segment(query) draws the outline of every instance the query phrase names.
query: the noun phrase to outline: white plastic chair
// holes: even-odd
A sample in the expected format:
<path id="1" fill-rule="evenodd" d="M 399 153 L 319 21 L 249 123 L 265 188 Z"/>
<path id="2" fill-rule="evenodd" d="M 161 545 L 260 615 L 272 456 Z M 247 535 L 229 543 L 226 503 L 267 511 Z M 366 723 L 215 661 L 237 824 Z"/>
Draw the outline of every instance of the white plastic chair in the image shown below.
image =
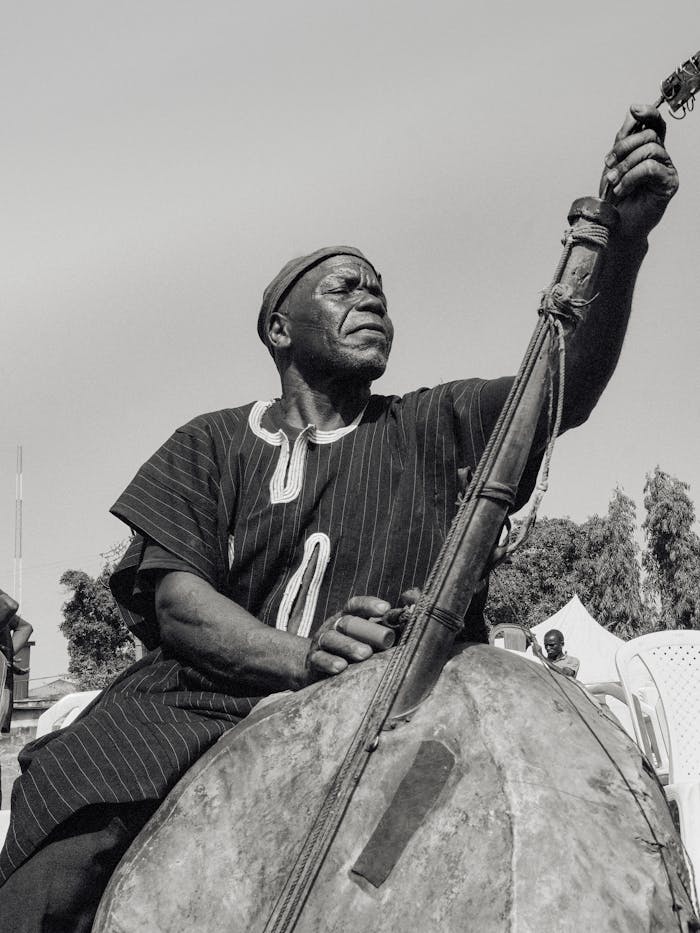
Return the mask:
<path id="1" fill-rule="evenodd" d="M 651 737 L 649 726 L 660 731 L 654 737 L 658 744 L 665 742 L 668 755 L 668 784 L 665 789 L 668 798 L 677 804 L 682 838 L 693 875 L 700 880 L 700 631 L 670 630 L 636 637 L 623 645 L 616 651 L 616 665 L 625 692 L 639 746 L 649 754 Z M 658 692 L 659 702 L 656 706 L 656 722 L 642 715 L 643 707 L 650 708 L 643 700 L 650 679 Z"/>
<path id="2" fill-rule="evenodd" d="M 520 653 L 524 653 L 527 648 L 527 638 L 525 629 L 520 625 L 513 623 L 499 623 L 492 627 L 489 636 L 489 641 L 491 645 L 495 645 Z"/>
<path id="3" fill-rule="evenodd" d="M 37 738 L 50 732 L 64 727 L 72 723 L 88 704 L 99 695 L 101 691 L 95 690 L 68 694 L 60 699 L 39 716 L 37 723 L 36 736 Z"/>
<path id="4" fill-rule="evenodd" d="M 4 845 L 4 841 L 9 828 L 10 818 L 10 809 L 5 810 L 0 810 L 0 848 Z"/>
<path id="5" fill-rule="evenodd" d="M 63 697 L 42 713 L 37 722 L 36 738 L 68 725 L 73 722 L 88 704 L 99 695 L 100 690 L 71 693 Z M 3 844 L 9 827 L 10 817 L 10 809 L 0 811 L 0 849 Z"/>

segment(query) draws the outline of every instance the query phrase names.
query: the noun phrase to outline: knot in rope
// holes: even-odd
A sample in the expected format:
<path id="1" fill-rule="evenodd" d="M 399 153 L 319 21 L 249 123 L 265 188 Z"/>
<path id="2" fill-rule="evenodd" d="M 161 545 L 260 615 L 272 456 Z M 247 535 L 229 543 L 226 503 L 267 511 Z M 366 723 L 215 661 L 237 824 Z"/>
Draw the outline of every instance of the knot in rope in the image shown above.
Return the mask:
<path id="1" fill-rule="evenodd" d="M 590 221 L 581 221 L 574 227 L 569 228 L 565 231 L 561 242 L 566 247 L 570 247 L 578 243 L 585 242 L 605 248 L 608 244 L 609 236 L 608 229 L 603 225 Z"/>
<path id="2" fill-rule="evenodd" d="M 551 318 L 559 318 L 567 321 L 575 326 L 582 318 L 584 308 L 594 300 L 596 296 L 590 299 L 574 298 L 572 286 L 557 282 L 543 291 L 537 314 Z"/>

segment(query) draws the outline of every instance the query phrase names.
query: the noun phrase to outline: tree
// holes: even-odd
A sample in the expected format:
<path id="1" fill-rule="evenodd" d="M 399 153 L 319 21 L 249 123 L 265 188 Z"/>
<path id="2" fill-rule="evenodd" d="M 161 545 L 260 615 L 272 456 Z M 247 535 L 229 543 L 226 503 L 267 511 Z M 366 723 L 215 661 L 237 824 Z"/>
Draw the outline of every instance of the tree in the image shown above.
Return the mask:
<path id="1" fill-rule="evenodd" d="M 644 587 L 650 602 L 655 606 L 657 626 L 661 628 L 700 628 L 700 539 L 693 529 L 695 509 L 688 493 L 689 485 L 664 472 L 658 466 L 646 476 L 644 503 L 647 514 L 642 526 L 647 541 L 642 563 L 646 574 Z"/>
<path id="2" fill-rule="evenodd" d="M 639 548 L 635 539 L 636 517 L 635 503 L 618 488 L 613 491 L 606 516 L 594 515 L 579 525 L 567 518 L 541 518 L 523 546 L 493 574 L 487 615 L 492 624 L 514 620 L 529 627 L 553 614 L 576 593 L 595 618 L 606 628 L 625 639 L 659 627 L 700 628 L 700 539 L 693 529 L 695 514 L 688 485 L 657 469 L 647 477 L 644 493 L 646 546 L 640 565 Z"/>
<path id="3" fill-rule="evenodd" d="M 581 578 L 580 593 L 584 593 L 589 612 L 606 628 L 621 638 L 630 638 L 647 630 L 650 625 L 649 613 L 641 597 L 641 569 L 639 561 L 639 547 L 635 540 L 636 508 L 633 500 L 617 488 L 613 492 L 606 517 L 592 516 L 583 526 L 586 536 L 585 554 L 580 565 Z"/>
<path id="4" fill-rule="evenodd" d="M 581 564 L 586 552 L 586 535 L 581 526 L 567 518 L 541 518 L 522 547 L 492 575 L 487 613 L 490 623 L 517 622 L 529 627 L 547 618 L 564 605 L 576 592 L 580 592 Z M 519 527 L 516 523 L 512 532 L 516 537 Z"/>
<path id="5" fill-rule="evenodd" d="M 71 590 L 72 594 L 62 608 L 64 619 L 59 628 L 68 640 L 69 663 L 69 674 L 74 677 L 82 690 L 103 688 L 122 670 L 135 659 L 133 639 L 125 625 L 109 589 L 108 582 L 112 569 L 111 563 L 107 563 L 97 577 L 93 578 L 83 571 L 67 570 L 60 578 L 61 585 Z"/>
<path id="6" fill-rule="evenodd" d="M 649 628 L 648 614 L 641 598 L 639 552 L 634 536 L 636 513 L 634 502 L 617 488 L 611 498 L 606 517 L 595 515 L 580 525 L 567 518 L 540 518 L 527 542 L 493 576 L 488 612 L 491 623 L 514 621 L 530 626 L 544 620 L 558 610 L 576 593 L 601 624 L 625 639 Z"/>

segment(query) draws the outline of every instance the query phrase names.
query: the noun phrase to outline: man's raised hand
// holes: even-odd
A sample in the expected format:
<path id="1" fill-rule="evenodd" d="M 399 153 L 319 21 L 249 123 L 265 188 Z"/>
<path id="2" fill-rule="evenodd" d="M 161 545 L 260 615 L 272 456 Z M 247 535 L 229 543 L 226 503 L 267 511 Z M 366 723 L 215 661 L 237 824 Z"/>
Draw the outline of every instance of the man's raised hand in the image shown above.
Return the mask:
<path id="1" fill-rule="evenodd" d="M 658 109 L 650 105 L 632 105 L 615 139 L 611 151 L 607 154 L 601 184 L 601 193 L 607 184 L 611 187 L 616 199 L 615 203 L 620 213 L 620 235 L 632 238 L 645 237 L 661 219 L 669 202 L 678 189 L 678 178 L 676 170 L 664 145 L 666 127 L 665 122 Z"/>

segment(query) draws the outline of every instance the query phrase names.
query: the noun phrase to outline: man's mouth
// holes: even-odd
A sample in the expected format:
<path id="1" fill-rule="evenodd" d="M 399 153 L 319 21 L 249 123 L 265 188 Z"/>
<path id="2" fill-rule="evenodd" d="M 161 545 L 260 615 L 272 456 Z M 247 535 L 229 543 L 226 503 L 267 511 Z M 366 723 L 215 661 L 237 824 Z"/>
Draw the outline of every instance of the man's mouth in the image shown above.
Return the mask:
<path id="1" fill-rule="evenodd" d="M 352 334 L 367 331 L 377 333 L 386 338 L 386 331 L 382 325 L 377 323 L 369 322 L 354 327 L 348 331 L 348 334 Z"/>

